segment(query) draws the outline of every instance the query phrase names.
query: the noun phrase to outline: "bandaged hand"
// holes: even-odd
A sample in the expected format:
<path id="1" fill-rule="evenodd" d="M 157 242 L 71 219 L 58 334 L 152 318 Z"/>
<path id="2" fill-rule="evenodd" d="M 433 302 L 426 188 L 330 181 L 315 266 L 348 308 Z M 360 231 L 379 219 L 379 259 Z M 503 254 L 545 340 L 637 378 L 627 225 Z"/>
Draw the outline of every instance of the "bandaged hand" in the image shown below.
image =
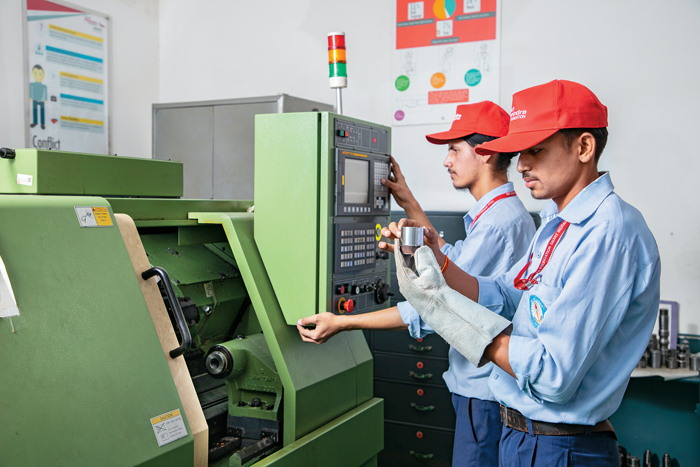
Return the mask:
<path id="1" fill-rule="evenodd" d="M 401 293 L 429 326 L 473 364 L 478 368 L 489 362 L 484 357 L 484 351 L 494 338 L 510 326 L 511 322 L 487 309 L 447 286 L 433 252 L 427 247 L 420 247 L 415 254 L 416 274 L 407 266 L 399 248 L 394 248 L 397 276 Z"/>

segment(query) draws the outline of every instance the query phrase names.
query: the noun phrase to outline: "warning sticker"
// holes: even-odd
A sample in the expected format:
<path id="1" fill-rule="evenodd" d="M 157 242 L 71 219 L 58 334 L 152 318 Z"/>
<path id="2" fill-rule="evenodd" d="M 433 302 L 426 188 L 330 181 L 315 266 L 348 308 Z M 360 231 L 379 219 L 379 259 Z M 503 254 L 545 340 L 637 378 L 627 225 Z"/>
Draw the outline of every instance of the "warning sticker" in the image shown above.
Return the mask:
<path id="1" fill-rule="evenodd" d="M 150 419 L 159 447 L 163 446 L 179 439 L 186 437 L 188 433 L 183 420 L 179 409 L 178 409 Z"/>
<path id="2" fill-rule="evenodd" d="M 94 207 L 92 208 L 95 218 L 96 222 L 98 226 L 113 226 L 113 223 L 107 207 Z"/>
<path id="3" fill-rule="evenodd" d="M 111 216 L 107 207 L 74 206 L 81 228 L 82 227 L 113 227 L 114 225 Z"/>

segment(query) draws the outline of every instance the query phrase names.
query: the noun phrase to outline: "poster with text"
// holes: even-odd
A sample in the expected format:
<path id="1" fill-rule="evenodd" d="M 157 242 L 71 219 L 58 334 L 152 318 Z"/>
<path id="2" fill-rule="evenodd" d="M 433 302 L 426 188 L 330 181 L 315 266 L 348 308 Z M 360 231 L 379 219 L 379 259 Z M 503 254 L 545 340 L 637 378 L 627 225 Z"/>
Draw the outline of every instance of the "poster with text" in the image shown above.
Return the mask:
<path id="1" fill-rule="evenodd" d="M 108 16 L 70 7 L 66 4 L 41 0 L 26 0 L 26 25 L 27 71 L 26 75 L 28 119 L 26 123 L 29 137 L 28 145 L 32 148 L 103 154 L 109 154 L 108 44 Z"/>
<path id="2" fill-rule="evenodd" d="M 498 103 L 500 82 L 500 0 L 397 0 L 396 48 L 393 59 L 392 98 L 392 125 L 432 124 L 445 122 L 451 124 L 457 105 L 488 100 Z"/>

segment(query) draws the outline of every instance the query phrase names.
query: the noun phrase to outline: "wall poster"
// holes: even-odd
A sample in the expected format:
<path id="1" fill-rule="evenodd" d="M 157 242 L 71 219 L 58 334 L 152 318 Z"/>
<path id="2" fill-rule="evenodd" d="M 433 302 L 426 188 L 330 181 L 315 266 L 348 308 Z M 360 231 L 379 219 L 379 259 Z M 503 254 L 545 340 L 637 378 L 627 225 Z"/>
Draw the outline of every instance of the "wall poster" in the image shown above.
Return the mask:
<path id="1" fill-rule="evenodd" d="M 392 103 L 392 125 L 432 124 L 452 121 L 456 105 L 489 100 L 498 103 L 500 82 L 500 0 L 397 0 L 396 48 L 393 59 Z"/>
<path id="2" fill-rule="evenodd" d="M 25 116 L 27 147 L 33 148 L 104 154 L 110 154 L 109 112 L 109 16 L 70 5 L 64 2 L 43 0 L 26 0 L 25 7 Z"/>

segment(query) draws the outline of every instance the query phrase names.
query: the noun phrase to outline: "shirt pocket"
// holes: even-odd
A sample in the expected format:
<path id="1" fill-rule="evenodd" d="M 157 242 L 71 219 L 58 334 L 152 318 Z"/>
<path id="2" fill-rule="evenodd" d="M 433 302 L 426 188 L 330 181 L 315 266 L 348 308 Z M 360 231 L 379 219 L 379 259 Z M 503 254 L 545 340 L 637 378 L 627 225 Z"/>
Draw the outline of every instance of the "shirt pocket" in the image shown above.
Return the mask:
<path id="1" fill-rule="evenodd" d="M 562 289 L 558 287 L 549 286 L 542 284 L 536 284 L 529 292 L 528 296 L 523 298 L 527 300 L 527 309 L 529 314 L 529 318 L 532 326 L 537 329 L 546 317 L 548 311 L 558 298 L 560 296 Z"/>

